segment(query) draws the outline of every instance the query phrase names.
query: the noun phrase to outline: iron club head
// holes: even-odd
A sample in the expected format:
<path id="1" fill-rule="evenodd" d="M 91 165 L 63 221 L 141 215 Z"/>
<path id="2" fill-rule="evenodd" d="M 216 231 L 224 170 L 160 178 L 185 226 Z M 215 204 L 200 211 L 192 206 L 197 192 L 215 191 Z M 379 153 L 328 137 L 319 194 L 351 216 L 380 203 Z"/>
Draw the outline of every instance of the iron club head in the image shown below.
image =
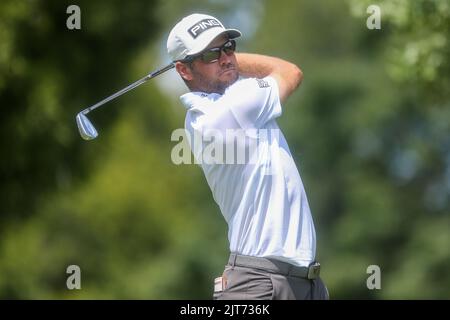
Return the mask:
<path id="1" fill-rule="evenodd" d="M 86 140 L 90 140 L 94 139 L 98 136 L 98 132 L 97 131 L 88 118 L 81 112 L 77 114 L 76 119 L 77 124 L 81 137 Z"/>
<path id="2" fill-rule="evenodd" d="M 81 137 L 86 140 L 90 140 L 95 139 L 98 135 L 97 131 L 95 128 L 86 116 L 87 113 L 101 106 L 110 101 L 131 90 L 139 86 L 149 80 L 175 67 L 175 65 L 172 61 L 171 63 L 164 67 L 151 73 L 140 79 L 131 84 L 99 102 L 94 105 L 87 108 L 77 114 L 76 119 L 77 124 Z"/>

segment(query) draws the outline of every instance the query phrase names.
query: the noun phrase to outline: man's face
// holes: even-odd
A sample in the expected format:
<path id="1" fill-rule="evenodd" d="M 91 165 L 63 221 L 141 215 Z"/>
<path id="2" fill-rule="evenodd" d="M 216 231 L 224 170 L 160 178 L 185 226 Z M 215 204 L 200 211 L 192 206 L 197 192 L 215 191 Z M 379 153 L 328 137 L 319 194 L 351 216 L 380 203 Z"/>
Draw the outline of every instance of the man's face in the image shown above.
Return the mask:
<path id="1" fill-rule="evenodd" d="M 200 91 L 208 93 L 216 93 L 223 94 L 227 88 L 237 80 L 239 76 L 235 52 L 227 54 L 222 50 L 220 57 L 217 61 L 211 63 L 207 63 L 198 58 L 189 64 L 185 64 L 186 68 L 186 74 L 184 75 L 179 71 L 185 80 L 190 81 L 190 85 L 191 91 Z M 212 48 L 220 47 L 228 41 L 227 36 L 223 35 L 215 39 L 205 50 Z"/>

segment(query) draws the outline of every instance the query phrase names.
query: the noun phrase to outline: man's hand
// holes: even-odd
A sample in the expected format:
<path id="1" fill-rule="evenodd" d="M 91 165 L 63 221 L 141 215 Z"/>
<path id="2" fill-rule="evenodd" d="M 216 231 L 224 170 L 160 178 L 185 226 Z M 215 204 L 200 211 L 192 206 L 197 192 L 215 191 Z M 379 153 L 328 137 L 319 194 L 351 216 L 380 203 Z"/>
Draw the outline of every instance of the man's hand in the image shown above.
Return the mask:
<path id="1" fill-rule="evenodd" d="M 300 84 L 303 78 L 303 73 L 296 65 L 287 61 L 277 58 L 263 55 L 243 53 L 236 53 L 239 71 L 242 76 L 247 77 L 252 77 L 263 78 L 267 76 L 272 76 L 277 81 L 279 88 L 279 95 L 282 103 L 295 91 Z"/>

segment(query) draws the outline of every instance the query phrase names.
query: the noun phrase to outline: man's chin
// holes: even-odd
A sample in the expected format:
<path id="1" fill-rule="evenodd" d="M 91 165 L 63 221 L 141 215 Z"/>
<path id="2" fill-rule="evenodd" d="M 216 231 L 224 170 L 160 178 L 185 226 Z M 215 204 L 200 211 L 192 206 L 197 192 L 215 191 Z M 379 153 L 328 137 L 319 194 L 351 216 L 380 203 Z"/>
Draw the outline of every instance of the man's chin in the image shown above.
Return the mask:
<path id="1" fill-rule="evenodd" d="M 239 78 L 239 73 L 235 70 L 228 70 L 220 75 L 218 81 L 217 80 L 214 84 L 208 83 L 210 84 L 206 86 L 210 89 L 208 90 L 203 90 L 206 92 L 223 94 L 227 88 L 236 82 Z"/>
<path id="2" fill-rule="evenodd" d="M 222 73 L 221 78 L 223 78 L 223 82 L 224 82 L 229 86 L 236 82 L 238 80 L 239 76 L 238 72 L 236 70 L 232 69 L 233 70 L 224 71 L 226 72 Z"/>

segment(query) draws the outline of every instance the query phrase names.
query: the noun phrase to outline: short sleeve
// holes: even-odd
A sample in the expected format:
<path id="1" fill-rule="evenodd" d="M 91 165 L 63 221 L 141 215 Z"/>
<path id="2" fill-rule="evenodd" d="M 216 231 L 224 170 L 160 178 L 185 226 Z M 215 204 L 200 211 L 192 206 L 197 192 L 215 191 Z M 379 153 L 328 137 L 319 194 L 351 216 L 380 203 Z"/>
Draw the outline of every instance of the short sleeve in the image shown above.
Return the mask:
<path id="1" fill-rule="evenodd" d="M 237 82 L 228 88 L 220 100 L 229 109 L 240 126 L 245 129 L 256 128 L 262 128 L 267 122 L 280 116 L 282 112 L 279 96 L 279 92 L 278 85 L 275 79 L 271 77 L 267 77 L 262 79 L 252 78 L 243 79 Z"/>

